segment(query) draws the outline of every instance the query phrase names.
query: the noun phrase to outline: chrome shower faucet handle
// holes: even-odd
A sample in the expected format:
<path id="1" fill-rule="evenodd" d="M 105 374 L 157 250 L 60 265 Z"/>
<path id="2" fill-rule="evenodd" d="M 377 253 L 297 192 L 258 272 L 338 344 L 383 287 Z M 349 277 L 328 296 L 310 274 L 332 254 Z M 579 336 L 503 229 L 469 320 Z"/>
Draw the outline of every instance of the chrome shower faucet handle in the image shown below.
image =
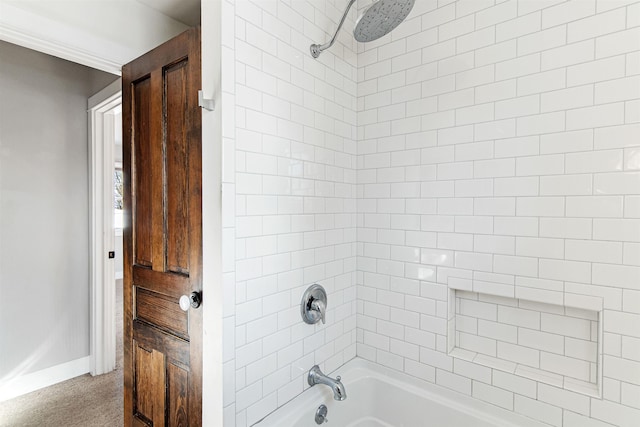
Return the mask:
<path id="1" fill-rule="evenodd" d="M 323 287 L 318 284 L 314 284 L 307 289 L 304 294 L 301 303 L 301 314 L 304 321 L 309 324 L 314 324 L 321 320 L 324 325 L 326 321 L 327 295 Z"/>

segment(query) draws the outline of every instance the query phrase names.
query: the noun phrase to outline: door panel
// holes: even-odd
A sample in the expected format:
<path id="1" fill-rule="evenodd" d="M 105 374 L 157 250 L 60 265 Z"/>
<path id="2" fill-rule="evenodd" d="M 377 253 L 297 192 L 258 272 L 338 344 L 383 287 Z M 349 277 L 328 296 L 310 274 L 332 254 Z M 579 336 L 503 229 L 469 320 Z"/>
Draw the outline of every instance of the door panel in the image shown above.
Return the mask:
<path id="1" fill-rule="evenodd" d="M 172 272 L 185 274 L 189 274 L 188 243 L 188 193 L 189 185 L 188 176 L 185 172 L 188 167 L 188 150 L 185 124 L 188 120 L 186 104 L 187 94 L 186 81 L 187 65 L 186 61 L 182 61 L 167 69 L 165 77 L 167 98 L 166 137 L 171 143 L 167 147 L 170 151 L 167 157 L 167 197 L 168 201 L 167 212 L 167 269 Z"/>
<path id="2" fill-rule="evenodd" d="M 149 76 L 146 77 L 132 84 L 133 101 L 134 125 L 136 132 L 136 143 L 134 147 L 134 157 L 138 162 L 136 172 L 133 178 L 135 183 L 134 188 L 139 189 L 150 188 L 152 179 L 151 168 L 151 145 L 149 128 L 151 112 L 151 82 Z M 135 211 L 134 216 L 136 220 L 133 224 L 133 235 L 136 239 L 135 246 L 135 265 L 152 266 L 151 238 L 152 234 L 152 196 L 151 192 L 139 190 L 132 194 Z"/>
<path id="3" fill-rule="evenodd" d="M 161 293 L 151 291 L 140 287 L 136 287 L 136 295 L 134 299 L 136 304 L 135 311 L 137 320 L 153 325 L 160 329 L 177 336 L 185 339 L 189 339 L 188 330 L 188 314 L 180 308 L 176 301 L 175 297 L 168 296 Z"/>
<path id="4" fill-rule="evenodd" d="M 172 363 L 168 366 L 169 386 L 167 392 L 168 396 L 169 408 L 168 419 L 169 417 L 169 425 L 187 425 L 188 415 L 187 417 L 188 405 L 187 406 L 188 397 L 189 371 L 176 363 Z"/>
<path id="5" fill-rule="evenodd" d="M 190 308 L 187 312 L 180 310 L 179 297 L 202 290 L 201 151 L 201 113 L 197 103 L 197 92 L 200 86 L 200 29 L 191 29 L 123 67 L 123 162 L 125 179 L 124 282 L 124 335 L 125 426 L 200 426 L 202 413 L 201 391 L 202 387 L 202 308 Z"/>

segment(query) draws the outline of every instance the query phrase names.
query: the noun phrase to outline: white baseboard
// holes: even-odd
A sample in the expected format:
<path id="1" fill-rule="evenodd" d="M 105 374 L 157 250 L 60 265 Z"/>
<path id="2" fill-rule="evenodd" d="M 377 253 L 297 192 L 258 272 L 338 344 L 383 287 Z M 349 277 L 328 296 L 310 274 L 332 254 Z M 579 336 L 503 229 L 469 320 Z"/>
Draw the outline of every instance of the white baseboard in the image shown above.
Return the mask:
<path id="1" fill-rule="evenodd" d="M 35 372 L 9 379 L 0 383 L 0 402 L 8 400 L 55 384 L 84 374 L 90 372 L 90 357 L 87 356 Z"/>

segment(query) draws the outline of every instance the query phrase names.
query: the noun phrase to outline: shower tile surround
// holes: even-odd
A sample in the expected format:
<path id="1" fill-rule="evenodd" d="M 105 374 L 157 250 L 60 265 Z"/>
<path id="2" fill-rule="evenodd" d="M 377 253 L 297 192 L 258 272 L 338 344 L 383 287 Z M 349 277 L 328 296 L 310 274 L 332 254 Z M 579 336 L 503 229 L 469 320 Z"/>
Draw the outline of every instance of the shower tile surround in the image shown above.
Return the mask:
<path id="1" fill-rule="evenodd" d="M 308 52 L 309 43 L 329 40 L 347 1 L 331 0 L 223 1 L 222 38 L 223 190 L 225 426 L 250 426 L 307 388 L 304 375 L 315 362 L 327 373 L 356 355 L 555 426 L 629 426 L 640 417 L 640 2 L 619 0 L 417 1 L 411 16 L 389 35 L 369 44 L 358 44 L 349 36 L 358 13 L 352 9 L 335 45 L 313 61 Z M 328 289 L 327 325 L 305 325 L 300 318 L 299 300 L 307 286 L 316 282 Z M 373 2 L 357 0 L 359 12 Z"/>
<path id="2" fill-rule="evenodd" d="M 227 426 L 250 426 L 309 387 L 305 375 L 315 363 L 326 372 L 330 372 L 356 356 L 356 156 L 357 62 L 356 43 L 348 33 L 341 33 L 331 52 L 324 52 L 319 62 L 309 55 L 309 44 L 328 38 L 327 33 L 337 26 L 343 12 L 343 1 L 258 1 L 239 0 L 222 2 L 222 49 L 223 217 L 224 329 L 223 333 L 224 419 Z M 300 304 L 304 290 L 313 283 L 319 283 L 327 290 L 328 300 L 326 324 L 308 325 L 301 319 Z M 354 8 L 345 25 L 353 28 L 356 12 Z"/>

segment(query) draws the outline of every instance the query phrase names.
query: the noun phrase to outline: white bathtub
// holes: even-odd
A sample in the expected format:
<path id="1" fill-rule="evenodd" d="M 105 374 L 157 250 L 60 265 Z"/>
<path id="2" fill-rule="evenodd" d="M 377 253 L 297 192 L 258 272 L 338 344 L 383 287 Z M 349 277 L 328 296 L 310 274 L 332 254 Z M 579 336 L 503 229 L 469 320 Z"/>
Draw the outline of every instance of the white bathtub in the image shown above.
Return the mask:
<path id="1" fill-rule="evenodd" d="M 315 414 L 319 405 L 324 404 L 328 407 L 327 419 L 329 423 L 325 426 L 342 427 L 415 427 L 430 426 L 453 427 L 487 427 L 492 426 L 517 427 L 541 427 L 546 425 L 436 385 L 419 380 L 402 373 L 356 358 L 349 362 L 330 374 L 334 379 L 337 374 L 341 376 L 346 389 L 347 397 L 346 401 L 335 401 L 329 387 L 321 385 L 312 387 L 255 425 L 257 427 L 316 427 Z"/>

